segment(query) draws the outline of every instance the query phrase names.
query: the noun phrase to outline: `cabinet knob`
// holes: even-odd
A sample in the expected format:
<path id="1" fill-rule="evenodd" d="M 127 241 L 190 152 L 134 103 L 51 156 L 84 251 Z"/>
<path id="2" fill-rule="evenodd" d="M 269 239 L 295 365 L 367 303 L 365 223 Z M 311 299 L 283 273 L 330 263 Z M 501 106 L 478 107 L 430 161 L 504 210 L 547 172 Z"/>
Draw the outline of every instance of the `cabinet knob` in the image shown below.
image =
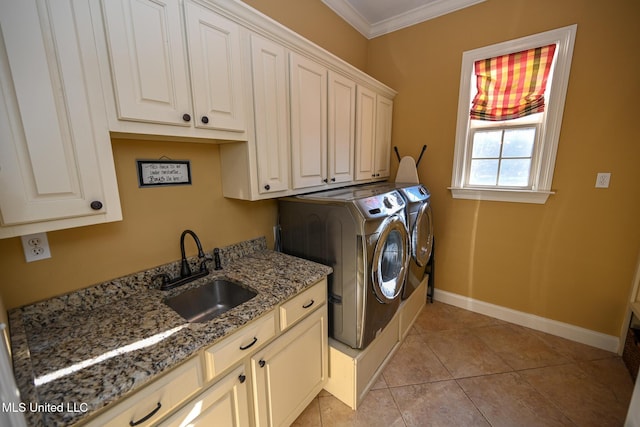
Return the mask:
<path id="1" fill-rule="evenodd" d="M 326 179 L 323 179 L 324 184 L 325 183 L 328 183 L 328 179 L 324 178 Z"/>
<path id="2" fill-rule="evenodd" d="M 240 374 L 238 378 L 240 383 L 244 383 L 246 379 L 246 376 L 244 374 Z"/>
<path id="3" fill-rule="evenodd" d="M 182 117 L 185 122 L 189 122 L 191 121 L 191 117 L 190 115 L 185 113 Z"/>
<path id="4" fill-rule="evenodd" d="M 202 123 L 207 124 L 209 123 L 209 118 L 206 116 L 202 116 L 201 119 Z"/>
<path id="5" fill-rule="evenodd" d="M 334 178 L 333 176 L 331 179 L 332 182 L 335 182 L 336 180 L 335 176 Z"/>
<path id="6" fill-rule="evenodd" d="M 266 363 L 265 360 L 261 359 L 258 363 L 261 368 L 264 367 Z"/>
<path id="7" fill-rule="evenodd" d="M 92 201 L 90 205 L 91 209 L 95 210 L 99 210 L 103 208 L 103 203 L 99 201 Z"/>
<path id="8" fill-rule="evenodd" d="M 264 189 L 268 191 L 271 188 L 269 184 L 265 185 L 264 184 Z"/>

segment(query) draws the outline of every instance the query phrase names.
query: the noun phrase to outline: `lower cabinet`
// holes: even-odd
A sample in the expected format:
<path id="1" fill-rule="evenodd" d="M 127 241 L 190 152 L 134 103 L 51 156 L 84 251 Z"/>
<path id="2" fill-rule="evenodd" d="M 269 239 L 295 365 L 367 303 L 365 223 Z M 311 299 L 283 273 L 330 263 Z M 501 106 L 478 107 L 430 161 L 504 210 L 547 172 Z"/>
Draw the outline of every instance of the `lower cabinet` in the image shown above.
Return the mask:
<path id="1" fill-rule="evenodd" d="M 173 415 L 158 425 L 164 427 L 184 426 L 199 427 L 222 426 L 236 426 L 240 427 L 249 425 L 249 406 L 247 390 L 248 379 L 245 373 L 244 364 L 228 374 Z"/>
<path id="2" fill-rule="evenodd" d="M 161 419 L 171 411 L 177 408 L 191 396 L 198 392 L 202 386 L 202 369 L 199 358 L 193 358 L 160 378 L 128 398 L 120 402 L 97 417 L 89 421 L 86 425 L 93 427 L 117 427 L 129 425 L 143 427 L 152 425 Z"/>
<path id="3" fill-rule="evenodd" d="M 269 426 L 288 426 L 297 418 L 327 383 L 329 354 L 328 337 L 327 280 L 323 279 L 221 341 L 204 350 L 200 355 L 189 360 L 87 422 L 87 426 L 183 426 L 222 427 Z"/>
<path id="4" fill-rule="evenodd" d="M 251 359 L 251 370 L 253 377 L 255 420 L 256 426 L 286 426 L 291 424 L 322 389 L 328 378 L 328 352 L 327 309 L 325 304 L 274 342 L 255 354 Z"/>

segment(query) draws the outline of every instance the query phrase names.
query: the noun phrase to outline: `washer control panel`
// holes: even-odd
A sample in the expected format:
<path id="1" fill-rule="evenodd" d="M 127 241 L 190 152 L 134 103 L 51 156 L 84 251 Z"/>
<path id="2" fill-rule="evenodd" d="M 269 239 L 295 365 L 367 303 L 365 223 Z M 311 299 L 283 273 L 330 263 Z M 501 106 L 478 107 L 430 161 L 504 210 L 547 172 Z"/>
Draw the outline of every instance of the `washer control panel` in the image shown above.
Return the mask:
<path id="1" fill-rule="evenodd" d="M 405 205 L 404 199 L 402 197 L 397 191 L 393 191 L 356 200 L 356 203 L 361 211 L 368 218 L 376 218 L 385 217 L 395 213 L 403 209 Z"/>
<path id="2" fill-rule="evenodd" d="M 400 189 L 409 202 L 413 203 L 426 200 L 430 198 L 430 194 L 426 187 L 422 185 L 417 185 L 415 186 L 407 187 Z"/>

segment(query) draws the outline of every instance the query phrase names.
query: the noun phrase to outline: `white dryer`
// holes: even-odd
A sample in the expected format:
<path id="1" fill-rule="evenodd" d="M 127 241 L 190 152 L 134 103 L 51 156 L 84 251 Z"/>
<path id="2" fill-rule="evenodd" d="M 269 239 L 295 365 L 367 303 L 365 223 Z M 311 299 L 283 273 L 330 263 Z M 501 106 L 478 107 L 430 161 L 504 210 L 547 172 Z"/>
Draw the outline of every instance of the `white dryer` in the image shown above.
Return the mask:
<path id="1" fill-rule="evenodd" d="M 281 199 L 279 203 L 280 241 L 283 252 L 332 266 L 333 272 L 329 277 L 329 328 L 331 337 L 356 349 L 364 349 L 389 322 L 398 309 L 409 262 L 409 236 L 406 224 L 405 201 L 397 190 L 383 190 L 370 187 L 349 187 L 341 189 Z"/>

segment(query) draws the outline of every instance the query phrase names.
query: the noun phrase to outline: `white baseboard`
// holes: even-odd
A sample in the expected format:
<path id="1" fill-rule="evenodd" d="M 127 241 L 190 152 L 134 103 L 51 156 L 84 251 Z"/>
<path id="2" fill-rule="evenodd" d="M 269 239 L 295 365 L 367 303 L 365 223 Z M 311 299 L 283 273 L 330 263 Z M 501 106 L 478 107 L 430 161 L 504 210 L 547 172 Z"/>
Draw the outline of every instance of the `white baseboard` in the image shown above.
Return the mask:
<path id="1" fill-rule="evenodd" d="M 435 300 L 478 313 L 564 338 L 612 352 L 617 352 L 619 348 L 620 342 L 619 337 L 609 335 L 561 322 L 477 300 L 446 291 L 435 289 L 434 294 Z"/>

